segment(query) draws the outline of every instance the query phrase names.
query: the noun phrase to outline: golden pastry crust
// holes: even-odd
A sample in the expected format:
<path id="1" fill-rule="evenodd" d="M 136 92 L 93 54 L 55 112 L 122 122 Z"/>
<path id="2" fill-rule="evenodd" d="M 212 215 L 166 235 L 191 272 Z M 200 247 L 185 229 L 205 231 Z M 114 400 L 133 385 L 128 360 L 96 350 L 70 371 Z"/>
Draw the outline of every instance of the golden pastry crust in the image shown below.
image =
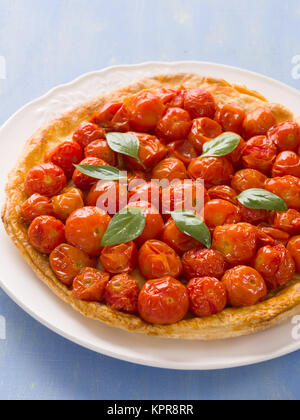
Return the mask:
<path id="1" fill-rule="evenodd" d="M 9 175 L 9 181 L 6 188 L 6 202 L 2 211 L 2 219 L 8 234 L 39 278 L 50 287 L 53 292 L 87 317 L 101 321 L 106 324 L 126 330 L 159 337 L 207 340 L 216 340 L 240 336 L 256 332 L 277 324 L 300 312 L 300 276 L 296 277 L 285 287 L 270 294 L 266 300 L 254 306 L 240 309 L 229 308 L 217 315 L 207 318 L 190 318 L 173 325 L 166 326 L 146 324 L 140 317 L 117 312 L 103 304 L 83 302 L 74 298 L 70 290 L 61 283 L 50 268 L 48 256 L 43 255 L 34 249 L 28 241 L 27 227 L 22 221 L 19 214 L 20 206 L 27 198 L 24 187 L 25 176 L 30 168 L 42 162 L 46 154 L 58 144 L 70 138 L 75 130 L 81 123 L 89 120 L 92 115 L 103 104 L 112 101 L 130 100 L 130 96 L 144 89 L 151 90 L 162 88 L 178 88 L 182 86 L 189 88 L 200 87 L 206 89 L 212 93 L 219 103 L 236 103 L 248 112 L 260 106 L 265 107 L 272 110 L 278 122 L 295 119 L 293 114 L 282 105 L 268 102 L 262 95 L 243 86 L 232 85 L 225 81 L 186 74 L 156 76 L 152 78 L 143 79 L 131 85 L 108 94 L 100 96 L 64 114 L 36 132 L 27 143 L 15 167 Z"/>

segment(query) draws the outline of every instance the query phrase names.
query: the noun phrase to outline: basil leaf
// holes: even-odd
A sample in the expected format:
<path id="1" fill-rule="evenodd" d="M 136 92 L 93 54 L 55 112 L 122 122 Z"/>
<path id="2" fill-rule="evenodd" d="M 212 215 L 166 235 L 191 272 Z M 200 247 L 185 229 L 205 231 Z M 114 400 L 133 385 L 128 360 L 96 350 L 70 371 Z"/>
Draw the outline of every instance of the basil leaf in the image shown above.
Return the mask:
<path id="1" fill-rule="evenodd" d="M 139 152 L 140 144 L 139 140 L 135 134 L 131 133 L 126 133 L 112 132 L 106 134 L 106 138 L 108 142 L 109 147 L 114 151 L 121 154 L 134 158 L 142 165 L 145 170 L 146 168 L 139 158 Z"/>
<path id="2" fill-rule="evenodd" d="M 94 165 L 74 165 L 80 172 L 90 177 L 102 180 L 109 180 L 116 181 L 127 178 L 127 175 L 123 172 L 116 168 L 108 166 Z"/>
<path id="3" fill-rule="evenodd" d="M 239 135 L 232 133 L 225 133 L 210 141 L 205 143 L 203 147 L 203 154 L 199 157 L 218 157 L 225 156 L 231 153 L 236 149 L 239 144 L 241 139 Z"/>
<path id="4" fill-rule="evenodd" d="M 146 221 L 145 215 L 143 209 L 138 208 L 134 207 L 129 207 L 122 210 L 114 216 L 109 225 L 105 233 L 100 246 L 111 246 L 129 242 L 134 240 L 140 236 L 143 231 L 145 227 Z"/>
<path id="5" fill-rule="evenodd" d="M 210 250 L 212 243 L 211 235 L 210 231 L 205 223 L 197 216 L 191 211 L 183 210 L 177 210 L 170 213 L 176 225 L 179 229 L 181 231 L 187 235 L 197 240 L 204 245 Z"/>
<path id="6" fill-rule="evenodd" d="M 286 211 L 289 209 L 283 199 L 276 195 L 270 192 L 263 189 L 259 189 L 253 188 L 255 189 L 250 189 L 246 190 L 236 197 L 241 204 L 250 209 L 261 209 L 273 211 Z"/>

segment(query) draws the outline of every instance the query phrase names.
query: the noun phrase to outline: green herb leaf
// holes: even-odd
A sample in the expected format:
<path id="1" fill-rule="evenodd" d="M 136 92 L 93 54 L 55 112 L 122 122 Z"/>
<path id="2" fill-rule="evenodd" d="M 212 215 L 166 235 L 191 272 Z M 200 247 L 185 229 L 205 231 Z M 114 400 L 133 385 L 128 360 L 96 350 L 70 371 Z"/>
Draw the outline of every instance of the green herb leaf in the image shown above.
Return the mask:
<path id="1" fill-rule="evenodd" d="M 231 153 L 236 149 L 239 144 L 241 139 L 239 135 L 232 133 L 225 133 L 210 141 L 205 143 L 203 147 L 203 153 L 200 158 L 207 157 L 218 157 L 225 156 Z"/>
<path id="2" fill-rule="evenodd" d="M 185 210 L 177 210 L 171 213 L 172 217 L 180 231 L 193 238 L 197 240 L 204 245 L 210 250 L 212 243 L 211 234 L 207 226 L 203 221 L 203 220 L 196 216 L 193 212 Z"/>
<path id="3" fill-rule="evenodd" d="M 250 209 L 261 209 L 273 211 L 286 211 L 289 209 L 283 199 L 276 195 L 263 189 L 259 189 L 253 188 L 255 189 L 250 189 L 246 190 L 236 197 L 241 204 Z"/>
<path id="4" fill-rule="evenodd" d="M 74 165 L 80 172 L 90 177 L 102 180 L 109 180 L 116 181 L 127 178 L 126 174 L 125 174 L 118 169 L 110 166 L 92 165 Z"/>
<path id="5" fill-rule="evenodd" d="M 109 225 L 106 231 L 102 241 L 101 246 L 111 246 L 132 241 L 139 237 L 142 233 L 145 227 L 146 221 L 144 210 L 139 208 L 133 207 L 129 207 L 122 210 L 114 216 Z"/>
<path id="6" fill-rule="evenodd" d="M 140 144 L 139 140 L 135 134 L 131 133 L 126 133 L 112 132 L 106 134 L 106 138 L 108 142 L 109 147 L 114 151 L 121 154 L 134 158 L 142 165 L 144 169 L 146 169 L 145 165 L 141 161 L 139 158 L 139 152 Z"/>

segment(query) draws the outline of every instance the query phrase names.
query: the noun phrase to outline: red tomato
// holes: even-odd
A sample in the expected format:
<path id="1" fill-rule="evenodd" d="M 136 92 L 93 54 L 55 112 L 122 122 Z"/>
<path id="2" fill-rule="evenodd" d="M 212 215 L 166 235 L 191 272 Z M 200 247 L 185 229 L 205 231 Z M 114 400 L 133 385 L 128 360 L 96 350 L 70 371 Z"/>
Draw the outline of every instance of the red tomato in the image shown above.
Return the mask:
<path id="1" fill-rule="evenodd" d="M 73 286 L 73 290 L 72 292 L 75 298 L 85 301 L 92 302 L 100 302 L 103 300 L 105 289 L 108 283 L 110 278 L 109 274 L 98 270 L 94 268 L 86 268 L 74 279 Z"/>
<path id="2" fill-rule="evenodd" d="M 216 138 L 222 134 L 222 127 L 215 121 L 206 117 L 198 118 L 193 121 L 191 130 L 188 138 L 191 143 L 198 152 L 202 153 L 204 144 L 209 141 Z"/>
<path id="3" fill-rule="evenodd" d="M 300 158 L 295 152 L 289 151 L 284 151 L 286 152 L 281 152 L 277 157 L 272 169 L 272 177 L 278 177 L 287 175 L 291 175 L 300 178 Z"/>
<path id="4" fill-rule="evenodd" d="M 258 108 L 253 111 L 248 113 L 245 118 L 243 124 L 243 137 L 247 140 L 253 137 L 258 136 L 266 135 L 269 130 L 276 125 L 276 119 L 274 115 L 270 110 L 263 108 Z"/>
<path id="5" fill-rule="evenodd" d="M 111 216 L 117 213 L 127 205 L 128 201 L 128 197 L 127 190 L 126 186 L 115 181 L 104 181 L 99 181 L 93 186 L 88 194 L 86 202 L 88 206 L 95 206 L 107 212 Z"/>
<path id="6" fill-rule="evenodd" d="M 45 162 L 51 162 L 56 165 L 62 168 L 68 178 L 71 178 L 75 169 L 74 164 L 79 164 L 82 160 L 83 156 L 83 152 L 81 147 L 77 142 L 66 141 L 61 144 L 54 150 L 46 156 Z"/>
<path id="7" fill-rule="evenodd" d="M 61 168 L 56 165 L 52 163 L 45 163 L 36 166 L 29 170 L 25 178 L 25 188 L 28 195 L 30 196 L 36 193 L 47 197 L 51 197 L 55 195 L 60 193 L 65 187 L 67 182 L 65 174 Z"/>
<path id="8" fill-rule="evenodd" d="M 264 189 L 265 184 L 267 180 L 267 176 L 258 171 L 254 169 L 244 169 L 235 173 L 232 179 L 231 184 L 233 189 L 239 194 L 244 191 L 248 189 L 258 188 L 259 189 Z"/>
<path id="9" fill-rule="evenodd" d="M 129 122 L 129 116 L 125 106 L 123 103 L 109 103 L 102 106 L 99 111 L 95 113 L 92 117 L 91 122 L 95 124 L 109 132 L 110 131 L 125 132 L 129 131 L 130 127 Z"/>
<path id="10" fill-rule="evenodd" d="M 250 209 L 246 207 L 241 204 L 239 204 L 241 217 L 242 221 L 248 223 L 255 225 L 268 221 L 269 214 L 270 212 L 266 210 L 260 209 Z"/>
<path id="11" fill-rule="evenodd" d="M 300 234 L 300 214 L 297 210 L 291 209 L 290 209 L 286 212 L 279 212 L 275 213 L 274 219 L 273 222 L 274 227 L 275 227 L 284 231 L 292 235 Z"/>
<path id="12" fill-rule="evenodd" d="M 251 306 L 256 304 L 267 296 L 267 288 L 264 279 L 257 271 L 250 267 L 242 266 L 237 266 L 226 272 L 222 279 L 222 282 L 226 288 L 227 292 L 228 300 L 229 305 L 233 307 L 242 307 Z"/>
<path id="13" fill-rule="evenodd" d="M 170 276 L 176 278 L 180 276 L 182 272 L 182 264 L 180 258 L 171 247 L 164 243 L 160 241 L 156 240 L 149 240 L 142 246 L 139 252 L 139 267 L 142 274 L 146 279 L 153 279 L 166 276 Z"/>
<path id="14" fill-rule="evenodd" d="M 299 275 L 300 273 L 300 236 L 294 236 L 296 237 L 291 238 L 287 246 L 287 248 L 290 254 L 293 258 L 296 265 L 296 270 Z"/>
<path id="15" fill-rule="evenodd" d="M 194 159 L 198 157 L 198 154 L 196 150 L 189 140 L 180 140 L 168 144 L 167 147 L 168 153 L 168 157 L 176 158 L 182 161 L 185 165 L 189 165 L 190 162 Z"/>
<path id="16" fill-rule="evenodd" d="M 106 230 L 111 220 L 110 216 L 104 211 L 96 207 L 86 207 L 77 210 L 67 219 L 66 226 L 66 236 L 68 243 L 80 249 L 85 252 L 90 256 L 99 256 L 101 253 L 101 247 L 100 245 Z"/>
<path id="17" fill-rule="evenodd" d="M 195 278 L 190 281 L 187 287 L 190 303 L 190 311 L 194 316 L 199 317 L 208 317 L 214 315 L 223 311 L 227 304 L 227 294 L 225 286 L 218 279 L 211 277 L 204 277 L 200 278 Z"/>
<path id="18" fill-rule="evenodd" d="M 159 162 L 166 156 L 167 151 L 165 146 L 154 136 L 152 136 L 147 134 L 131 133 L 136 135 L 139 140 L 140 144 L 139 153 L 139 158 L 146 168 L 146 169 L 150 169 Z M 131 157 L 124 156 L 124 160 L 126 167 L 130 169 L 143 170 L 142 165 L 135 159 Z"/>
<path id="19" fill-rule="evenodd" d="M 85 156 L 86 158 L 91 157 L 97 158 L 103 160 L 109 164 L 110 166 L 114 166 L 114 167 L 118 165 L 118 156 L 109 146 L 107 140 L 103 139 L 99 139 L 101 140 L 96 140 L 89 144 L 85 149 Z"/>
<path id="20" fill-rule="evenodd" d="M 179 91 L 173 89 L 169 89 L 163 88 L 157 91 L 156 94 L 161 100 L 163 103 L 163 104 L 167 105 L 174 100 L 179 92 Z"/>
<path id="21" fill-rule="evenodd" d="M 289 240 L 290 236 L 288 233 L 282 231 L 271 226 L 265 225 L 259 225 L 258 227 L 259 241 L 259 247 L 261 247 L 269 245 L 274 245 L 281 244 L 285 246 L 286 246 Z"/>
<path id="22" fill-rule="evenodd" d="M 142 319 L 149 323 L 165 325 L 177 323 L 182 320 L 188 312 L 189 304 L 189 300 L 186 288 L 184 285 L 177 280 L 171 277 L 164 277 L 162 278 L 146 282 L 140 293 L 138 301 L 138 310 Z"/>
<path id="23" fill-rule="evenodd" d="M 145 242 L 150 239 L 155 239 L 160 237 L 162 231 L 164 226 L 164 222 L 162 217 L 156 208 L 151 205 L 150 203 L 142 201 L 137 202 L 132 202 L 128 204 L 128 207 L 135 207 L 144 209 L 144 213 L 146 217 L 146 224 L 144 230 L 140 236 L 135 240 L 136 245 L 139 247 Z"/>
<path id="24" fill-rule="evenodd" d="M 53 207 L 51 201 L 46 197 L 42 196 L 39 194 L 33 194 L 30 198 L 23 203 L 20 210 L 20 214 L 23 219 L 26 223 L 30 223 L 37 217 L 46 215 L 50 216 L 54 216 Z"/>
<path id="25" fill-rule="evenodd" d="M 166 224 L 164 228 L 161 236 L 161 240 L 172 248 L 177 254 L 181 255 L 185 252 L 196 247 L 201 246 L 201 244 L 196 240 L 180 231 L 176 225 L 175 221 L 171 217 Z"/>
<path id="26" fill-rule="evenodd" d="M 129 242 L 118 245 L 106 247 L 102 251 L 100 259 L 103 267 L 106 271 L 112 274 L 130 273 L 135 269 L 138 263 L 138 251 L 136 246 L 134 242 Z"/>
<path id="27" fill-rule="evenodd" d="M 188 173 L 191 178 L 197 180 L 204 180 L 205 186 L 208 189 L 214 186 L 226 184 L 230 184 L 232 178 L 234 174 L 234 170 L 232 165 L 226 158 L 222 157 L 205 157 L 203 158 L 199 158 L 192 161 L 188 168 Z"/>
<path id="28" fill-rule="evenodd" d="M 74 173 L 72 178 L 74 183 L 79 189 L 86 190 L 90 189 L 94 184 L 98 182 L 99 181 L 95 178 L 89 177 L 90 176 L 84 174 L 77 169 L 75 169 Z M 88 157 L 90 158 L 85 158 L 81 163 L 80 161 L 80 165 L 94 165 L 105 166 L 109 166 L 106 162 L 100 159 L 92 157 Z"/>
<path id="29" fill-rule="evenodd" d="M 234 132 L 238 134 L 242 134 L 243 127 L 243 123 L 246 115 L 245 111 L 236 104 L 227 103 L 229 104 L 218 104 L 216 112 L 215 119 L 222 127 L 224 131 Z"/>
<path id="30" fill-rule="evenodd" d="M 205 205 L 204 210 L 204 220 L 209 229 L 214 230 L 215 227 L 226 224 L 233 224 L 241 222 L 241 216 L 239 207 L 235 205 L 228 201 L 220 199 L 210 201 Z"/>
<path id="31" fill-rule="evenodd" d="M 187 178 L 187 173 L 186 168 L 183 162 L 175 158 L 166 158 L 158 163 L 154 168 L 152 172 L 152 179 L 157 180 L 166 180 L 170 182 L 176 180 L 183 180 Z"/>
<path id="32" fill-rule="evenodd" d="M 214 118 L 216 110 L 216 105 L 213 97 L 210 92 L 202 89 L 189 89 L 185 91 L 184 100 L 184 109 L 191 115 L 192 119 L 203 117 Z"/>
<path id="33" fill-rule="evenodd" d="M 169 108 L 166 112 L 162 119 L 161 118 L 157 125 L 156 132 L 157 136 L 163 138 L 166 142 L 170 142 L 178 140 L 185 139 L 188 135 L 190 131 L 192 125 L 192 121 L 189 113 L 184 110 L 180 108 Z"/>
<path id="34" fill-rule="evenodd" d="M 248 264 L 256 254 L 258 242 L 258 233 L 256 227 L 253 226 L 247 223 L 238 223 L 238 224 L 219 226 L 215 229 L 213 236 L 213 248 L 221 253 L 229 264 Z"/>
<path id="35" fill-rule="evenodd" d="M 138 94 L 134 97 L 129 107 L 130 123 L 132 129 L 138 131 L 147 132 L 151 131 L 155 129 L 159 121 L 162 117 L 165 111 L 165 107 L 160 97 L 150 92 L 145 91 Z"/>
<path id="36" fill-rule="evenodd" d="M 184 275 L 187 280 L 191 279 L 195 277 L 215 277 L 220 279 L 223 275 L 226 269 L 227 265 L 224 258 L 220 253 L 216 251 L 211 249 L 206 249 L 196 248 L 186 252 L 183 256 L 182 260 Z"/>
<path id="37" fill-rule="evenodd" d="M 265 184 L 265 189 L 277 195 L 283 199 L 286 203 L 288 207 L 300 211 L 300 179 L 296 177 L 292 176 L 285 176 L 283 177 L 278 177 L 267 180 Z"/>
<path id="38" fill-rule="evenodd" d="M 140 184 L 133 188 L 129 187 L 129 198 L 130 196 L 129 202 L 136 202 L 141 201 L 148 202 L 158 210 L 162 209 L 161 208 L 162 194 L 162 189 L 158 183 L 153 181 L 149 182 Z"/>
<path id="39" fill-rule="evenodd" d="M 228 201 L 232 203 L 233 204 L 238 204 L 238 202 L 235 197 L 238 195 L 236 191 L 232 188 L 228 186 L 224 185 L 220 185 L 220 186 L 213 187 L 208 190 L 208 194 L 211 201 L 212 200 L 219 199 Z"/>
<path id="40" fill-rule="evenodd" d="M 34 248 L 40 252 L 44 254 L 49 254 L 58 246 L 65 241 L 65 228 L 62 222 L 51 216 L 39 216 L 32 222 L 29 228 L 28 233 L 29 241 Z"/>
<path id="41" fill-rule="evenodd" d="M 279 124 L 274 127 L 268 132 L 268 136 L 270 139 L 277 147 L 280 152 L 285 151 L 292 151 L 296 152 L 300 144 L 300 126 L 296 122 L 292 121 L 286 121 Z"/>
<path id="42" fill-rule="evenodd" d="M 106 286 L 105 295 L 105 301 L 113 310 L 120 311 L 131 314 L 137 313 L 137 308 L 139 292 L 139 287 L 137 281 L 126 273 L 125 273 L 114 276 Z"/>
<path id="43" fill-rule="evenodd" d="M 231 162 L 235 169 L 240 169 L 242 166 L 242 159 L 244 151 L 245 145 L 246 147 L 246 142 L 244 141 L 242 137 L 240 137 L 240 141 L 238 145 L 235 150 L 226 156 L 227 159 Z"/>
<path id="44" fill-rule="evenodd" d="M 83 149 L 89 145 L 91 143 L 96 140 L 103 139 L 105 139 L 105 131 L 97 125 L 92 123 L 84 123 L 74 132 L 73 137 L 73 141 L 79 144 L 81 147 Z"/>
<path id="45" fill-rule="evenodd" d="M 52 203 L 55 216 L 65 222 L 69 216 L 70 216 L 72 212 L 80 208 L 84 207 L 84 198 L 82 193 L 79 189 L 71 187 L 64 190 L 63 194 L 56 196 L 52 198 Z"/>
<path id="46" fill-rule="evenodd" d="M 242 158 L 244 167 L 247 168 L 255 169 L 265 174 L 269 174 L 276 159 L 277 153 L 276 147 L 268 137 L 264 136 L 258 136 L 250 139 L 246 144 L 244 148 Z"/>
<path id="47" fill-rule="evenodd" d="M 254 263 L 254 267 L 264 278 L 269 289 L 274 289 L 278 287 L 282 286 L 289 282 L 293 277 L 295 273 L 295 263 L 291 255 L 287 249 L 282 245 L 277 245 L 273 246 L 267 246 L 260 249 L 257 254 Z"/>
<path id="48" fill-rule="evenodd" d="M 52 269 L 60 281 L 68 287 L 72 286 L 74 278 L 81 272 L 82 268 L 83 269 L 87 267 L 95 267 L 97 260 L 89 258 L 89 256 L 82 251 L 70 245 L 66 244 L 61 244 L 52 251 L 49 261 Z"/>

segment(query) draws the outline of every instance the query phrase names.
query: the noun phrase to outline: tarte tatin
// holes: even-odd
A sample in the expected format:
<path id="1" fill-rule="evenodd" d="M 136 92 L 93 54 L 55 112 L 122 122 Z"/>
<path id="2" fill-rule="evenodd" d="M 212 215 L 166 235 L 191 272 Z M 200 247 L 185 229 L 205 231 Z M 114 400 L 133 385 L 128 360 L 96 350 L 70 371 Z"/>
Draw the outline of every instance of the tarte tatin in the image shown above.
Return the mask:
<path id="1" fill-rule="evenodd" d="M 300 312 L 300 243 L 300 127 L 291 112 L 282 105 L 268 102 L 263 96 L 242 86 L 232 85 L 224 81 L 191 74 L 176 74 L 143 79 L 129 86 L 91 100 L 56 119 L 36 132 L 27 143 L 14 169 L 9 175 L 2 217 L 7 232 L 35 273 L 57 295 L 85 316 L 128 331 L 169 338 L 216 340 L 250 334 L 282 322 Z M 194 211 L 175 200 L 176 193 L 188 190 L 196 204 L 195 188 L 202 184 L 203 208 Z M 111 190 L 118 193 L 114 210 L 105 208 L 105 198 Z M 154 180 L 166 180 L 170 183 L 163 187 Z M 137 181 L 133 188 L 128 187 L 131 181 Z M 125 183 L 124 171 L 129 172 Z M 167 204 L 170 211 L 162 211 Z"/>

